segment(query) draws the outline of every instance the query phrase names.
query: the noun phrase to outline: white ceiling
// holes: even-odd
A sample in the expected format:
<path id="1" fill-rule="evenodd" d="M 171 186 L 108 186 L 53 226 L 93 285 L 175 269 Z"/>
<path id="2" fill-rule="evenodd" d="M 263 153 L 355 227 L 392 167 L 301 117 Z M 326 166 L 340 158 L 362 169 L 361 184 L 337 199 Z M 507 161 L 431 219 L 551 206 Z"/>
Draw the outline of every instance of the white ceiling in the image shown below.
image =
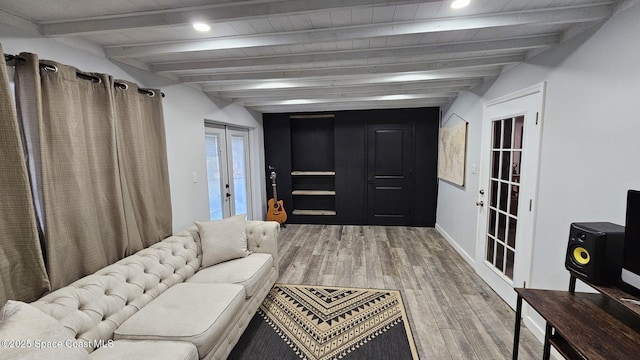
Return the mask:
<path id="1" fill-rule="evenodd" d="M 41 35 L 51 37 L 82 38 L 102 46 L 108 58 L 157 73 L 200 88 L 213 96 L 223 98 L 262 112 L 285 112 L 440 106 L 456 96 L 458 92 L 472 88 L 497 75 L 506 68 L 606 19 L 615 12 L 618 1 L 596 0 L 471 0 L 471 6 L 456 11 L 450 7 L 451 1 L 421 0 L 208 0 L 0 0 L 0 22 L 27 22 L 35 25 Z M 195 20 L 211 24 L 212 30 L 207 33 L 196 32 L 190 25 Z"/>

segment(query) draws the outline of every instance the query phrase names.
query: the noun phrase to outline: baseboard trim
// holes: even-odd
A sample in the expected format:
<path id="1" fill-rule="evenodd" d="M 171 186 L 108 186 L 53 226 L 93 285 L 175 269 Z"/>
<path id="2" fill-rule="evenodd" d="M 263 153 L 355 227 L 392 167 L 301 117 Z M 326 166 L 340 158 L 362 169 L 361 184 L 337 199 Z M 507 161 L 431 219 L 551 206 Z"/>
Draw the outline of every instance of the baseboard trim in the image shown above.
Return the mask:
<path id="1" fill-rule="evenodd" d="M 542 343 L 544 343 L 544 329 L 543 329 L 537 324 L 536 324 L 530 316 L 525 315 L 523 318 L 523 322 L 524 324 L 535 337 Z M 533 310 L 528 306 L 529 305 L 523 304 L 528 308 L 523 311 L 528 313 L 528 312 Z"/>
<path id="2" fill-rule="evenodd" d="M 544 341 L 544 329 L 537 323 L 531 315 L 532 312 L 536 313 L 526 302 L 523 306 L 523 316 L 522 318 L 523 324 L 543 345 Z M 459 246 L 455 240 L 441 227 L 436 222 L 435 228 L 447 241 L 463 258 L 467 262 L 475 269 L 476 262 L 463 248 Z M 564 359 L 552 346 L 552 356 L 556 359 Z"/>
<path id="3" fill-rule="evenodd" d="M 447 232 L 436 223 L 435 228 L 447 241 L 463 258 L 467 262 L 475 269 L 475 265 L 476 263 L 474 259 L 461 247 L 457 243 Z"/>

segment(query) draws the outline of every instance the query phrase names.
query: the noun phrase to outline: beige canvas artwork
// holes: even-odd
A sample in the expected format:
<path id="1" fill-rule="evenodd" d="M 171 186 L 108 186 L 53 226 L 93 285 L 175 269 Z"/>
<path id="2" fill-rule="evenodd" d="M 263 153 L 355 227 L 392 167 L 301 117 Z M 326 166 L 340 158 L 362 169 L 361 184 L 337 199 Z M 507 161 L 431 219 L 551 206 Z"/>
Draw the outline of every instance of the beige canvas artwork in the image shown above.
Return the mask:
<path id="1" fill-rule="evenodd" d="M 440 128 L 439 133 L 438 173 L 439 178 L 460 186 L 464 186 L 466 158 L 466 143 L 467 123 L 465 122 L 457 125 Z"/>

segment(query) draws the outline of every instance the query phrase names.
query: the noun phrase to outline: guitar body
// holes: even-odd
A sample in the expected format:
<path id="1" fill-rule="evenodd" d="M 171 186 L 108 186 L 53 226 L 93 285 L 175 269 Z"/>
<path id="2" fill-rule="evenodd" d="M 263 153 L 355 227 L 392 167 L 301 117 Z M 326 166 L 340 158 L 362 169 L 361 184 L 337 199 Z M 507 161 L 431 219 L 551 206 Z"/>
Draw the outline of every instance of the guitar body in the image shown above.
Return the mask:
<path id="1" fill-rule="evenodd" d="M 274 201 L 276 200 L 272 198 L 268 200 L 268 210 L 266 216 L 266 221 L 275 221 L 281 224 L 285 223 L 287 219 L 287 214 L 284 209 L 282 200 Z"/>

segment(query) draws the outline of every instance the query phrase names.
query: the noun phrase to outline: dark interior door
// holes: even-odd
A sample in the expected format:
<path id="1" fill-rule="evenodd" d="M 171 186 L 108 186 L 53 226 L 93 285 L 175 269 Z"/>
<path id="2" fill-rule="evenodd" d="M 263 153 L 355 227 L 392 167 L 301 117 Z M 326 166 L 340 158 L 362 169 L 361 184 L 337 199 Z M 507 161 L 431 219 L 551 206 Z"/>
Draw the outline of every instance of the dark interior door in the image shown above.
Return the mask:
<path id="1" fill-rule="evenodd" d="M 413 189 L 413 168 L 414 164 L 413 153 L 413 124 L 400 124 L 369 124 L 368 129 L 368 149 L 367 153 L 368 195 L 367 199 L 368 219 L 369 224 L 378 225 L 412 225 L 412 215 L 414 190 Z"/>

